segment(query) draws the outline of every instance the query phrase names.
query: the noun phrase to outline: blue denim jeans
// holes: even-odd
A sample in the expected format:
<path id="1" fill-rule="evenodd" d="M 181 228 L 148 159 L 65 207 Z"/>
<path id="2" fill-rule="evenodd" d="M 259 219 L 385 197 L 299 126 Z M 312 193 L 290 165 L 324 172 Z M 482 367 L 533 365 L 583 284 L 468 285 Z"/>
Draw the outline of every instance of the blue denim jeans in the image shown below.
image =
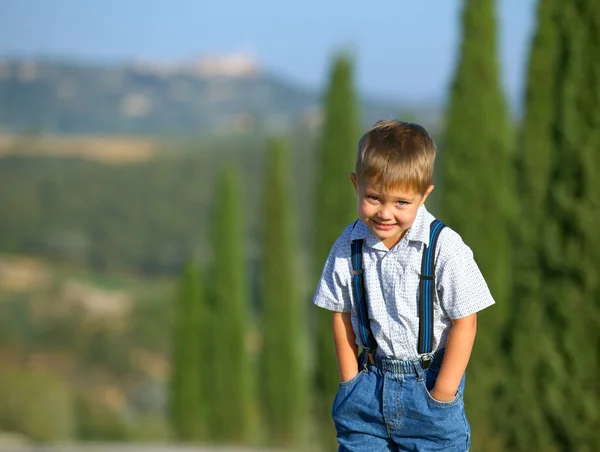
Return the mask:
<path id="1" fill-rule="evenodd" d="M 351 380 L 340 383 L 332 408 L 333 419 L 336 427 L 339 451 L 361 452 L 396 451 L 429 452 L 433 451 L 456 452 L 468 451 L 470 446 L 470 427 L 465 413 L 463 399 L 465 376 L 463 376 L 455 399 L 449 402 L 441 402 L 432 398 L 429 392 L 435 383 L 439 370 L 439 359 L 425 371 L 419 362 L 376 359 L 375 363 L 369 365 Z"/>

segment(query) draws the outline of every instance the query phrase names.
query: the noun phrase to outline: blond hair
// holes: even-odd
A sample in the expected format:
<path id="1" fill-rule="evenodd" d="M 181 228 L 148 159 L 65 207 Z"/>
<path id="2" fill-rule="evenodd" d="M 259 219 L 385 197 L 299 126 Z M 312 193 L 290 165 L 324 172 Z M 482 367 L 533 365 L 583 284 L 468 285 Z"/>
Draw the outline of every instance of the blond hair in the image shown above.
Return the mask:
<path id="1" fill-rule="evenodd" d="M 368 180 L 372 183 L 387 190 L 396 189 L 412 189 L 423 194 L 432 183 L 436 149 L 436 145 L 425 129 L 417 124 L 393 120 L 383 120 L 378 122 L 362 136 L 359 142 L 355 170 L 358 181 Z"/>

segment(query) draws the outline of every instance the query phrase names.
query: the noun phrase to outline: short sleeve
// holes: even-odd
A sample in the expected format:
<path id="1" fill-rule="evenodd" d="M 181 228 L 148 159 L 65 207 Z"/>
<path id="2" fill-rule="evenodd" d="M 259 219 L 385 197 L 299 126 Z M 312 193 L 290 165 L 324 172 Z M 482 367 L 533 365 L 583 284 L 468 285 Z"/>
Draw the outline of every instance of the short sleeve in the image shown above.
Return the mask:
<path id="1" fill-rule="evenodd" d="M 439 253 L 436 273 L 438 294 L 442 309 L 446 312 L 450 319 L 459 319 L 480 311 L 494 304 L 495 302 L 484 278 L 474 258 L 472 250 L 465 244 L 456 232 L 447 228 L 442 232 L 446 237 L 443 249 Z"/>
<path id="2" fill-rule="evenodd" d="M 349 232 L 347 229 L 338 239 L 332 248 L 326 261 L 315 293 L 313 299 L 313 303 L 322 308 L 338 312 L 351 312 L 351 293 L 350 286 L 351 282 L 350 259 L 351 252 L 350 249 Z"/>

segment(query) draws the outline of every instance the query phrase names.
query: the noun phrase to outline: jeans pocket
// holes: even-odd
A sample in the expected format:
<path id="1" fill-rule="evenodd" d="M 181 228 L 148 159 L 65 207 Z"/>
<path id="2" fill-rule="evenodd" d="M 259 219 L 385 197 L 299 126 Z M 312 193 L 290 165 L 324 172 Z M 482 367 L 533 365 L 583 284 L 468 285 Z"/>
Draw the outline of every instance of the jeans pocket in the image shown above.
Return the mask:
<path id="1" fill-rule="evenodd" d="M 440 401 L 432 397 L 430 392 L 424 380 L 419 382 L 419 385 L 422 389 L 428 402 L 436 406 L 443 407 L 451 407 L 457 405 L 461 398 L 460 388 L 457 392 L 453 400 L 449 401 Z"/>
<path id="2" fill-rule="evenodd" d="M 332 413 L 335 419 L 335 414 L 340 405 L 353 393 L 354 389 L 357 385 L 363 378 L 368 372 L 367 370 L 361 370 L 356 376 L 349 380 L 341 382 L 339 382 L 338 389 L 337 393 L 334 399 L 332 407 Z"/>
<path id="3" fill-rule="evenodd" d="M 362 369 L 364 370 L 359 371 L 358 374 L 351 379 L 349 380 L 339 382 L 339 387 L 346 387 L 351 386 L 360 380 L 360 379 L 363 375 L 367 373 L 367 370 Z"/>

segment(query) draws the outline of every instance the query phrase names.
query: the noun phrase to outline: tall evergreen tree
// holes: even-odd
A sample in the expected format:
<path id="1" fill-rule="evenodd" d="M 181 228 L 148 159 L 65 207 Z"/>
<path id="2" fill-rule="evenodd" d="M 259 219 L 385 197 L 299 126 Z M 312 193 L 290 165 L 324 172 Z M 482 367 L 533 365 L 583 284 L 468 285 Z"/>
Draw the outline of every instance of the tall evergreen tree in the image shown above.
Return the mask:
<path id="1" fill-rule="evenodd" d="M 201 386 L 200 350 L 203 297 L 201 291 L 198 269 L 191 260 L 184 269 L 181 279 L 176 305 L 176 309 L 173 342 L 173 353 L 171 387 L 171 419 L 174 433 L 179 440 L 186 441 L 200 440 L 202 434 L 202 424 L 204 420 L 202 395 L 200 390 Z"/>
<path id="2" fill-rule="evenodd" d="M 556 93 L 561 71 L 561 40 L 558 26 L 561 4 L 558 0 L 541 0 L 538 5 L 537 26 L 529 57 L 525 102 L 525 114 L 515 146 L 516 182 L 518 197 L 518 216 L 521 220 L 516 223 L 514 242 L 513 308 L 509 320 L 512 329 L 509 333 L 511 391 L 507 394 L 510 410 L 502 428 L 507 440 L 506 447 L 513 451 L 551 450 L 553 446 L 550 429 L 547 424 L 537 388 L 540 376 L 544 374 L 544 348 L 550 345 L 545 342 L 545 329 L 549 327 L 545 320 L 545 308 L 541 295 L 543 257 L 540 251 L 544 238 L 542 232 L 546 225 L 547 215 L 545 198 L 551 179 L 551 163 L 557 101 Z"/>
<path id="3" fill-rule="evenodd" d="M 511 354 L 517 388 L 512 404 L 516 418 L 509 436 L 511 450 L 600 450 L 600 415 L 596 402 L 600 395 L 598 350 L 600 346 L 600 334 L 597 326 L 600 315 L 600 286 L 597 271 L 600 266 L 600 241 L 597 233 L 600 220 L 599 184 L 597 175 L 600 169 L 600 64 L 597 58 L 589 58 L 600 51 L 600 8 L 596 0 L 569 1 L 541 0 L 538 9 L 538 27 L 531 54 L 525 118 L 522 134 L 523 146 L 518 155 L 518 179 L 523 217 L 529 219 L 522 229 L 515 278 L 515 300 L 524 308 L 520 318 L 516 319 Z M 525 403 L 528 415 L 521 414 Z"/>
<path id="4" fill-rule="evenodd" d="M 213 221 L 213 270 L 210 282 L 212 291 L 213 313 L 213 322 L 210 328 L 212 333 L 212 353 L 206 358 L 210 364 L 213 381 L 214 392 L 212 396 L 213 404 L 211 408 L 211 431 L 216 440 L 237 441 L 248 441 L 253 434 L 255 420 L 253 414 L 254 396 L 250 358 L 246 348 L 246 339 L 249 326 L 248 290 L 246 276 L 246 258 L 244 242 L 244 215 L 240 185 L 240 176 L 236 170 L 230 168 L 223 171 L 217 184 L 216 205 Z"/>
<path id="5" fill-rule="evenodd" d="M 263 337 L 263 346 L 261 359 L 263 403 L 267 423 L 268 437 L 278 443 L 287 444 L 299 443 L 306 420 L 308 395 L 306 361 L 303 351 L 306 345 L 304 335 L 306 331 L 305 312 L 300 302 L 297 271 L 297 259 L 300 248 L 297 238 L 296 218 L 292 219 L 292 202 L 290 190 L 290 171 L 287 148 L 282 140 L 272 140 L 268 145 L 267 166 L 263 196 L 263 217 L 261 273 L 261 298 L 262 304 L 261 329 Z"/>
<path id="6" fill-rule="evenodd" d="M 342 54 L 335 56 L 331 70 L 329 87 L 325 98 L 324 119 L 317 158 L 317 179 L 314 197 L 315 212 L 314 225 L 315 262 L 317 269 L 322 268 L 329 252 L 335 241 L 344 228 L 356 217 L 356 199 L 349 177 L 350 173 L 354 170 L 359 130 L 356 95 L 353 88 L 352 62 L 349 56 Z M 326 441 L 330 438 L 336 439 L 331 418 L 331 406 L 337 389 L 339 377 L 335 357 L 332 333 L 332 314 L 318 308 L 316 314 L 315 345 L 316 366 L 315 373 L 317 423 L 321 427 Z"/>
<path id="7" fill-rule="evenodd" d="M 467 390 L 467 406 L 475 434 L 474 440 L 488 441 L 496 429 L 489 422 L 490 399 L 502 389 L 504 372 L 498 349 L 506 319 L 510 268 L 509 224 L 513 209 L 511 145 L 511 131 L 509 115 L 500 81 L 496 39 L 495 0 L 465 0 L 462 15 L 462 41 L 459 59 L 452 84 L 440 158 L 442 174 L 442 187 L 440 198 L 441 219 L 460 234 L 471 248 L 497 302 L 496 306 L 480 313 L 478 336 L 469 369 L 469 386 Z"/>

